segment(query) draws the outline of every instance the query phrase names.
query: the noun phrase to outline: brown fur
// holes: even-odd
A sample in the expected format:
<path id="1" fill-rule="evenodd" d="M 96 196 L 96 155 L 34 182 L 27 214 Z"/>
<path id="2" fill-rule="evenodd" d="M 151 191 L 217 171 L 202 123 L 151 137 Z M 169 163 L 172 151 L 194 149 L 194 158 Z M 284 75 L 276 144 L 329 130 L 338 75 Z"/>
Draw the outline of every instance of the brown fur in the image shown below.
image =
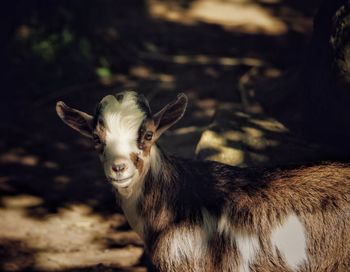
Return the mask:
<path id="1" fill-rule="evenodd" d="M 94 139 L 95 137 L 100 140 L 99 141 L 98 143 L 94 143 L 94 148 L 100 153 L 102 152 L 106 141 L 106 132 L 104 124 L 102 120 L 100 119 L 98 119 L 92 133 Z"/>
<path id="2" fill-rule="evenodd" d="M 130 158 L 137 170 L 138 170 L 140 176 L 143 172 L 144 164 L 144 161 L 140 158 L 139 157 L 136 153 L 131 153 L 130 156 Z"/>
<path id="3" fill-rule="evenodd" d="M 203 221 L 201 209 L 205 208 L 216 219 L 226 213 L 229 219 L 230 225 L 236 232 L 242 232 L 259 237 L 260 251 L 251 267 L 252 271 L 290 271 L 282 256 L 273 254 L 270 240 L 271 232 L 291 214 L 296 214 L 304 226 L 308 239 L 307 253 L 310 261 L 298 271 L 343 271 L 350 263 L 350 167 L 345 164 L 324 164 L 316 166 L 280 170 L 266 169 L 240 169 L 212 162 L 196 162 L 166 159 L 159 179 L 150 176 L 146 177 L 142 196 L 139 201 L 138 212 L 145 222 L 146 236 L 146 245 L 154 262 L 160 271 L 191 271 L 191 260 L 185 259 L 181 267 L 166 267 L 169 257 L 166 240 L 172 238 L 172 232 L 184 227 L 189 228 L 202 225 Z M 230 271 L 240 263 L 240 257 L 235 244 L 228 243 L 229 237 L 215 232 L 208 240 L 208 256 L 201 261 L 206 263 L 204 271 Z"/>

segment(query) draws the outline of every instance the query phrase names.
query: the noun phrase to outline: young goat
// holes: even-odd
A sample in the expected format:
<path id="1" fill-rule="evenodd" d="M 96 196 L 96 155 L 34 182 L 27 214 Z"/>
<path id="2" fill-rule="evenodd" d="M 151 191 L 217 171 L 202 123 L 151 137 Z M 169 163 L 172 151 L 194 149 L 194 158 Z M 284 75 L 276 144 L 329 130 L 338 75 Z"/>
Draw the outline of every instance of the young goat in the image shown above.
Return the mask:
<path id="1" fill-rule="evenodd" d="M 156 114 L 151 113 L 148 103 L 143 96 L 133 92 L 123 92 L 115 95 L 109 95 L 103 98 L 93 116 L 69 107 L 62 102 L 58 102 L 56 109 L 58 114 L 65 123 L 82 134 L 93 139 L 96 150 L 99 154 L 107 178 L 115 189 L 118 200 L 131 226 L 144 240 L 146 250 L 157 271 L 257 271 L 261 272 L 302 271 L 350 271 L 350 164 L 325 164 L 314 166 L 284 169 L 243 169 L 209 161 L 193 161 L 165 155 L 155 143 L 160 136 L 183 116 L 187 103 L 186 95 L 181 94 Z"/>

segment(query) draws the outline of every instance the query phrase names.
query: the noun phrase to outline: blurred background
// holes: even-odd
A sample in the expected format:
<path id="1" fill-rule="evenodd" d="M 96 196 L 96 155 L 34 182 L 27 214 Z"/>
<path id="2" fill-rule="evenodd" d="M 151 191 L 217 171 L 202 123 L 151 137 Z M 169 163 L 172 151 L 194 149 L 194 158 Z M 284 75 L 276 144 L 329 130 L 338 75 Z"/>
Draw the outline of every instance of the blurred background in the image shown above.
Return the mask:
<path id="1" fill-rule="evenodd" d="M 183 120 L 161 139 L 160 145 L 167 150 L 182 156 L 214 159 L 240 166 L 275 164 L 325 159 L 348 159 L 347 120 L 342 112 L 328 113 L 335 109 L 347 108 L 348 94 L 337 95 L 337 100 L 326 107 L 322 101 L 330 101 L 327 91 L 313 99 L 314 92 L 306 92 L 306 99 L 300 100 L 300 90 L 323 89 L 329 66 L 322 56 L 329 55 L 322 45 L 311 47 L 320 40 L 313 33 L 313 20 L 322 0 L 98 0 L 19 0 L 3 2 L 1 12 L 2 38 L 0 130 L 0 271 L 146 271 L 141 241 L 130 228 L 116 204 L 112 190 L 105 180 L 97 157 L 94 153 L 90 142 L 64 125 L 55 114 L 55 103 L 61 99 L 71 106 L 92 113 L 96 104 L 105 95 L 128 89 L 144 93 L 155 111 L 173 99 L 179 91 L 189 96 L 189 108 Z M 309 75 L 310 57 L 327 64 L 313 63 L 311 77 L 315 81 L 303 81 L 303 75 Z M 320 35 L 328 35 L 327 48 L 333 28 L 329 27 L 319 31 Z M 326 13 L 321 21 L 331 26 L 330 17 Z M 318 67 L 328 67 L 321 72 Z"/>

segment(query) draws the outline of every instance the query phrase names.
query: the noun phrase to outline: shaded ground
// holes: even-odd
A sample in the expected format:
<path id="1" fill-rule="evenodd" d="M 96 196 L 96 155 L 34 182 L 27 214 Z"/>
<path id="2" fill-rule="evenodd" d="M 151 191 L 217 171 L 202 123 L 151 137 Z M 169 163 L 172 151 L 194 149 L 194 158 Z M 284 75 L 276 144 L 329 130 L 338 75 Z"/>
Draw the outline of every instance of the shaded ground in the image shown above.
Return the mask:
<path id="1" fill-rule="evenodd" d="M 53 76 L 51 84 L 45 70 L 31 70 L 28 63 L 18 70 L 8 71 L 6 80 L 13 80 L 2 92 L 1 109 L 0 176 L 0 270 L 7 271 L 31 270 L 36 271 L 146 271 L 145 262 L 142 258 L 142 243 L 135 233 L 131 231 L 116 204 L 110 187 L 105 181 L 97 157 L 92 150 L 91 143 L 63 125 L 54 112 L 54 105 L 57 100 L 64 100 L 68 104 L 86 111 L 93 111 L 96 102 L 106 94 L 127 88 L 132 88 L 145 93 L 156 110 L 169 101 L 180 91 L 185 92 L 190 98 L 189 109 L 184 118 L 174 129 L 163 137 L 160 144 L 169 151 L 183 156 L 192 157 L 201 132 L 209 124 L 217 105 L 227 102 L 241 103 L 242 99 L 238 89 L 238 79 L 253 67 L 271 68 L 271 74 L 278 75 L 297 62 L 300 55 L 304 50 L 312 28 L 312 19 L 318 1 L 282 1 L 275 0 L 247 1 L 219 1 L 200 0 L 196 1 L 135 1 L 136 5 L 124 6 L 126 16 L 117 19 L 121 40 L 112 40 L 102 45 L 112 47 L 107 57 L 109 65 L 84 63 L 71 67 L 74 76 L 63 83 L 57 84 L 65 76 Z M 102 36 L 114 35 L 107 22 Z M 54 62 L 44 69 L 50 69 L 63 63 Z M 85 69 L 88 76 L 86 81 L 80 73 Z M 68 59 L 64 67 L 68 69 L 70 63 Z M 92 75 L 97 66 L 97 74 Z"/>

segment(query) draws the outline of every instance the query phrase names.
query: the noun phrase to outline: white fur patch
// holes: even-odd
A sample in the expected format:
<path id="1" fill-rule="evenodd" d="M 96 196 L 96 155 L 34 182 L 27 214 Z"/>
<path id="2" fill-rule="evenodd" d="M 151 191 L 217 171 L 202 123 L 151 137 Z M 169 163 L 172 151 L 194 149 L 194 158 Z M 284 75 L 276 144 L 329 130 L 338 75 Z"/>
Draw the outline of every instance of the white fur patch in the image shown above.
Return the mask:
<path id="1" fill-rule="evenodd" d="M 203 232 L 198 226 L 193 228 L 180 228 L 175 230 L 172 234 L 169 240 L 169 254 L 170 262 L 172 262 L 174 267 L 181 265 L 184 261 L 184 259 L 188 259 L 189 261 L 193 262 L 194 266 L 194 271 L 203 271 L 202 267 L 207 248 L 206 244 L 206 240 L 203 236 Z"/>
<path id="2" fill-rule="evenodd" d="M 303 226 L 299 219 L 296 215 L 292 214 L 287 219 L 282 225 L 277 227 L 272 233 L 271 240 L 272 245 L 279 250 L 288 265 L 295 271 L 302 263 L 307 261 L 306 242 L 305 231 Z"/>
<path id="3" fill-rule="evenodd" d="M 250 271 L 249 265 L 254 262 L 256 256 L 260 248 L 258 237 L 254 235 L 243 233 L 234 229 L 231 224 L 229 219 L 225 213 L 223 213 L 218 222 L 218 232 L 222 234 L 227 236 L 231 241 L 231 243 L 236 243 L 238 251 L 240 255 L 240 261 L 239 272 L 246 272 Z"/>
<path id="4" fill-rule="evenodd" d="M 249 266 L 254 260 L 258 251 L 259 251 L 260 247 L 259 242 L 257 237 L 252 235 L 246 234 L 236 234 L 235 237 L 236 244 L 241 256 L 240 262 L 240 266 L 239 271 L 244 272 L 249 272 L 250 270 Z"/>

